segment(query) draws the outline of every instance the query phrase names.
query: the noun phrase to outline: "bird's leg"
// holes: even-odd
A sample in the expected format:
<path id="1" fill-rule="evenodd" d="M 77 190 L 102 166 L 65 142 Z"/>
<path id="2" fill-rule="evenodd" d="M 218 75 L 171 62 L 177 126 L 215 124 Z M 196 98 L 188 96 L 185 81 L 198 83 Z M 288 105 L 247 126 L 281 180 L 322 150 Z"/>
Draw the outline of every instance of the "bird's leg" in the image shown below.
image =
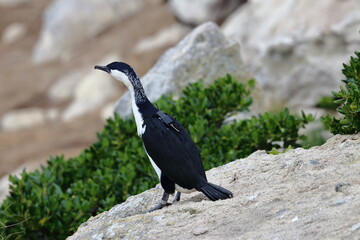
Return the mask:
<path id="1" fill-rule="evenodd" d="M 151 208 L 148 212 L 152 212 L 156 210 L 158 210 L 164 207 L 165 206 L 172 205 L 167 202 L 170 194 L 169 194 L 164 191 L 163 195 L 159 203 L 155 206 Z"/>
<path id="2" fill-rule="evenodd" d="M 172 204 L 174 204 L 180 201 L 180 199 L 181 193 L 177 191 L 172 202 Z"/>

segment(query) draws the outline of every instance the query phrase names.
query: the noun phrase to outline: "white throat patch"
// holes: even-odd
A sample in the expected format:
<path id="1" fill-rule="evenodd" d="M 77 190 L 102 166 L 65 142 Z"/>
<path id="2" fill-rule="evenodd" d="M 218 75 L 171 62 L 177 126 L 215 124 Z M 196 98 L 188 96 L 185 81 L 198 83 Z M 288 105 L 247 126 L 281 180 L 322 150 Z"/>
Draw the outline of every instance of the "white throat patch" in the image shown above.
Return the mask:
<path id="1" fill-rule="evenodd" d="M 114 70 L 112 69 L 110 74 L 116 79 L 122 82 L 126 85 L 129 90 L 132 89 L 133 89 L 133 87 L 127 75 L 120 71 L 116 70 Z"/>

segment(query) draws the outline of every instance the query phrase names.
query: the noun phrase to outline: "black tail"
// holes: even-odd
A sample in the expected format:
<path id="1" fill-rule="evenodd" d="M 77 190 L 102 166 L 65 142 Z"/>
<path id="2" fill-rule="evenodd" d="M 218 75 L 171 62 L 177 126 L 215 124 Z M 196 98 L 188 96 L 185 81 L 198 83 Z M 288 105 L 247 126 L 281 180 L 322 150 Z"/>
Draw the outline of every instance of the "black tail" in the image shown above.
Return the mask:
<path id="1" fill-rule="evenodd" d="M 207 182 L 205 185 L 200 188 L 200 191 L 206 195 L 210 200 L 215 201 L 221 199 L 233 198 L 233 193 L 226 189 L 211 183 Z"/>

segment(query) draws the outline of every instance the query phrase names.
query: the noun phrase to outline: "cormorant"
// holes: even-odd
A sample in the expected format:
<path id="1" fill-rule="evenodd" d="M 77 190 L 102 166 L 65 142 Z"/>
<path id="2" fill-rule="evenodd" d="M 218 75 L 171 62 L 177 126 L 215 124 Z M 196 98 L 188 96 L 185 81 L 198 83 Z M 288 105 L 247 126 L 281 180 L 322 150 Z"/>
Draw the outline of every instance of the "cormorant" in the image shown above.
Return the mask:
<path id="1" fill-rule="evenodd" d="M 145 151 L 160 180 L 161 185 L 164 191 L 161 201 L 154 207 L 150 209 L 150 212 L 159 209 L 169 204 L 168 199 L 170 194 L 174 194 L 177 190 L 173 203 L 180 200 L 180 193 L 188 193 L 197 190 L 205 194 L 210 200 L 215 201 L 221 199 L 231 198 L 234 194 L 226 189 L 211 183 L 207 181 L 199 150 L 187 132 L 179 122 L 173 117 L 156 108 L 148 99 L 139 78 L 134 70 L 128 64 L 121 62 L 114 62 L 104 66 L 95 65 L 95 68 L 106 72 L 125 84 L 130 92 L 132 103 L 132 108 L 136 123 L 138 135 L 142 138 Z"/>

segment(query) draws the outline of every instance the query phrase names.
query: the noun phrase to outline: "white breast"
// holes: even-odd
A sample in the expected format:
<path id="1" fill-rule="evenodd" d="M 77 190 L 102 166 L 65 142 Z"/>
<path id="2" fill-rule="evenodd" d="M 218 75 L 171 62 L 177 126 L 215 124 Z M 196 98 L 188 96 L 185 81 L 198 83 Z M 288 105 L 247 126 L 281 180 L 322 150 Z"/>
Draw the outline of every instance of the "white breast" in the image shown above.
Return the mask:
<path id="1" fill-rule="evenodd" d="M 175 190 L 182 193 L 190 193 L 196 191 L 195 189 L 187 189 L 182 187 L 177 184 L 175 184 Z"/>
<path id="2" fill-rule="evenodd" d="M 146 127 L 147 126 L 143 124 L 144 122 L 144 121 L 140 112 L 136 104 L 134 99 L 132 99 L 132 108 L 136 124 L 137 128 L 137 132 L 139 136 L 140 136 L 145 133 Z"/>
<path id="3" fill-rule="evenodd" d="M 160 179 L 162 171 L 161 170 L 156 164 L 147 152 L 145 146 L 144 148 L 146 153 L 151 163 L 157 174 L 159 179 Z"/>

